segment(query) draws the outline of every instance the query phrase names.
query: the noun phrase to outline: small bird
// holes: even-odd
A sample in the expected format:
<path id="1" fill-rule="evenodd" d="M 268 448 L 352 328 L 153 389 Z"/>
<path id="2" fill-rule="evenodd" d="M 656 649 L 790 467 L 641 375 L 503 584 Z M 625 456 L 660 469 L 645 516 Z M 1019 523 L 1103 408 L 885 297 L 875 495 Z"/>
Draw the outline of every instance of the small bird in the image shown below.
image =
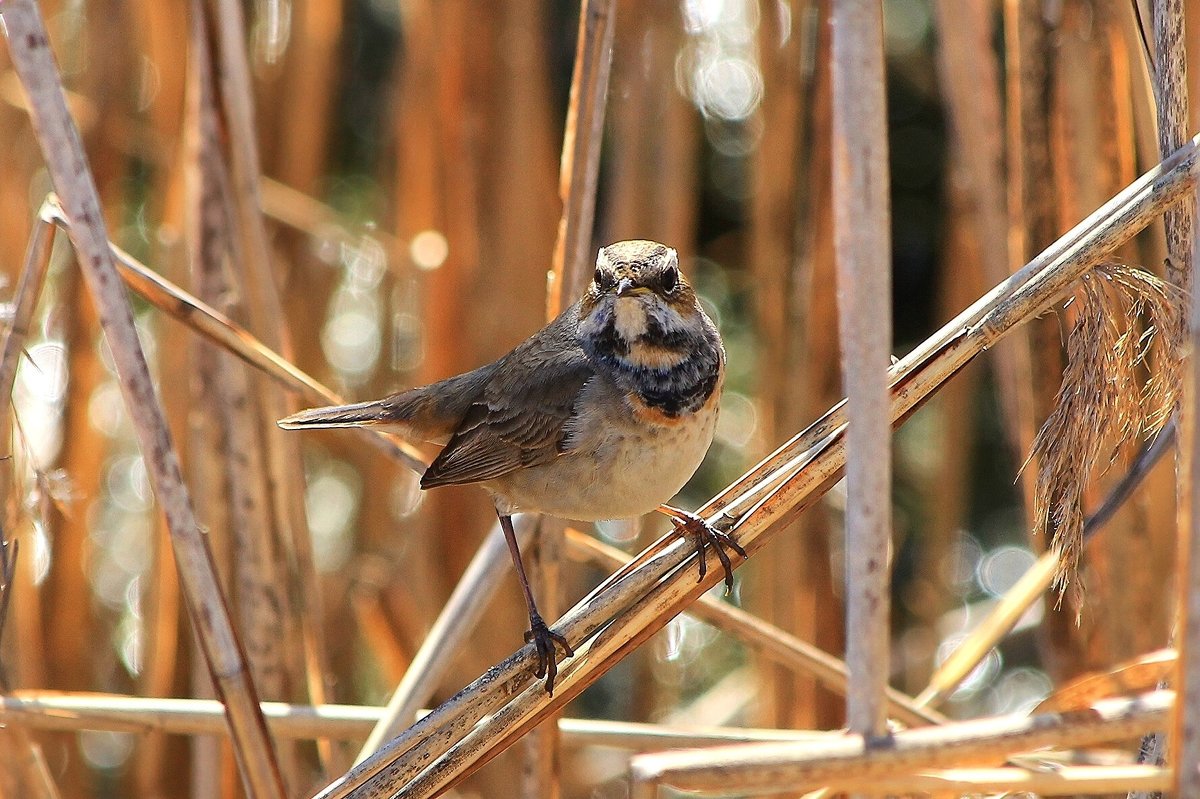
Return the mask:
<path id="1" fill-rule="evenodd" d="M 732 586 L 732 567 L 724 545 L 747 557 L 735 540 L 689 512 L 665 505 L 695 472 L 713 440 L 726 357 L 718 331 L 680 271 L 676 251 L 657 242 L 632 239 L 599 249 L 593 279 L 582 298 L 506 355 L 473 371 L 374 401 L 304 410 L 278 422 L 285 429 L 376 426 L 412 439 L 445 445 L 421 478 L 422 489 L 477 482 L 491 494 L 528 606 L 530 629 L 524 638 L 535 645 L 538 677 L 546 676 L 546 689 L 552 693 L 557 670 L 555 643 L 569 656 L 575 654 L 564 637 L 550 630 L 539 614 L 517 545 L 510 515 L 527 510 L 579 521 L 631 518 L 657 509 L 672 518 L 678 532 L 696 541 L 702 579 L 706 572 L 705 545 L 712 545 L 723 565 L 727 591 Z"/>

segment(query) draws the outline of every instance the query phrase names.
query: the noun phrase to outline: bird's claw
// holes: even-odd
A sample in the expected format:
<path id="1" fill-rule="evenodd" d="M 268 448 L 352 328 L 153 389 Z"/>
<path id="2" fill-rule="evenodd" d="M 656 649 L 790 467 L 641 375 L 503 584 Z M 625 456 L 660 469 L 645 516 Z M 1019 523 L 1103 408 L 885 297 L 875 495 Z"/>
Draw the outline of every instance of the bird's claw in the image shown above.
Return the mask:
<path id="1" fill-rule="evenodd" d="M 545 684 L 548 694 L 552 695 L 555 680 L 558 672 L 555 645 L 560 646 L 567 657 L 572 657 L 574 652 L 565 637 L 551 630 L 537 613 L 530 615 L 530 630 L 524 634 L 525 641 L 534 645 L 537 661 L 535 675 L 540 678 L 544 676 L 546 680 Z"/>
<path id="2" fill-rule="evenodd" d="M 702 581 L 707 574 L 706 546 L 711 546 L 720 560 L 724 573 L 725 592 L 727 596 L 733 590 L 733 565 L 725 549 L 727 547 L 733 550 L 743 559 L 749 558 L 747 552 L 731 535 L 717 529 L 697 515 L 674 509 L 676 514 L 672 516 L 677 534 L 688 536 L 694 541 L 699 563 L 698 582 Z"/>

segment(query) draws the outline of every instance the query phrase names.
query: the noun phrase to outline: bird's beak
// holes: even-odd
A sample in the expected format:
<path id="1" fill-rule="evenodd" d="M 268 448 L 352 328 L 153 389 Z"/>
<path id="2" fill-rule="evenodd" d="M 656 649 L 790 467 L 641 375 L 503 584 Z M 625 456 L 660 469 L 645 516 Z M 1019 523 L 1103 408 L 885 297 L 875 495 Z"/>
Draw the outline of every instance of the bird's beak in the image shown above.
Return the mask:
<path id="1" fill-rule="evenodd" d="M 616 293 L 618 297 L 630 296 L 646 292 L 644 287 L 636 286 L 631 279 L 625 278 L 620 280 L 617 286 Z"/>

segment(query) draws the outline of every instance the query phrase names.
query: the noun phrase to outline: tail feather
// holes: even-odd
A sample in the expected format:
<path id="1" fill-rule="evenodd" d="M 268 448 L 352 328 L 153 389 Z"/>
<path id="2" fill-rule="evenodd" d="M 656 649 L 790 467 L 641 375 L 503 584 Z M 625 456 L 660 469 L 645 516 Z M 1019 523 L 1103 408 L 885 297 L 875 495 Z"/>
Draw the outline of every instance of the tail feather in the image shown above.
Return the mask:
<path id="1" fill-rule="evenodd" d="M 407 390 L 381 399 L 359 403 L 308 409 L 279 420 L 277 424 L 284 429 L 309 429 L 376 426 L 414 440 L 445 444 L 457 428 L 471 405 L 482 393 L 496 366 L 495 362 L 477 369 L 427 386 Z"/>
<path id="2" fill-rule="evenodd" d="M 389 414 L 384 399 L 352 404 L 322 407 L 304 410 L 279 420 L 278 425 L 285 429 L 312 429 L 394 424 L 396 420 Z"/>

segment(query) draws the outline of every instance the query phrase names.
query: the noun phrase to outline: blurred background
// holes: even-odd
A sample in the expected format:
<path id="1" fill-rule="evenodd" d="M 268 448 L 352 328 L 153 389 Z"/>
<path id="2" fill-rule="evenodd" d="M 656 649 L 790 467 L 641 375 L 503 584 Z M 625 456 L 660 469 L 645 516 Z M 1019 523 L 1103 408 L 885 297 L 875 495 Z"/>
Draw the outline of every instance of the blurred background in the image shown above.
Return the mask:
<path id="1" fill-rule="evenodd" d="M 557 182 L 580 6 L 560 0 L 254 0 L 245 4 L 269 255 L 283 316 L 271 317 L 219 280 L 205 288 L 189 253 L 189 171 L 196 162 L 185 105 L 190 52 L 187 3 L 159 0 L 74 0 L 42 4 L 116 243 L 157 271 L 215 303 L 346 398 L 367 399 L 464 371 L 501 355 L 545 322 L 547 280 L 561 208 Z M 828 2 L 797 0 L 619 0 L 593 244 L 647 237 L 673 245 L 724 337 L 730 368 L 715 445 L 678 504 L 695 508 L 840 399 L 831 224 Z M 885 1 L 896 354 L 901 356 L 1158 159 L 1146 50 L 1133 4 L 1116 0 Z M 61 240 L 17 380 L 5 534 L 22 542 L 18 575 L 0 652 L 7 686 L 158 696 L 211 696 L 180 597 L 169 548 L 88 294 Z M 325 702 L 384 703 L 494 518 L 484 492 L 461 486 L 421 494 L 415 476 L 346 433 L 291 434 L 302 494 L 267 515 L 290 564 L 310 541 L 313 581 L 279 577 L 276 620 L 252 615 L 255 591 L 229 509 L 224 463 L 270 438 L 267 400 L 249 435 L 213 436 L 207 407 L 213 373 L 231 369 L 252 389 L 257 378 L 139 300 L 136 313 L 201 516 L 229 589 L 264 700 L 313 701 L 304 661 L 318 641 Z M 936 665 L 1033 562 L 1047 542 L 1030 534 L 1031 470 L 1019 470 L 1060 381 L 1063 325 L 1051 315 L 969 368 L 896 434 L 892 685 L 915 695 Z M 1174 510 L 1170 466 L 1158 470 L 1083 560 L 1084 603 L 1047 596 L 942 708 L 956 718 L 1028 709 L 1063 680 L 1166 644 Z M 804 676 L 750 656 L 738 642 L 682 616 L 568 707 L 567 715 L 642 721 L 835 729 L 843 723 L 843 701 Z M 231 755 L 206 738 L 88 732 L 37 735 L 63 796 L 233 795 L 238 790 Z M 840 487 L 738 573 L 731 601 L 840 657 L 842 652 Z M 0 52 L 0 265 L 11 297 L 35 214 L 50 187 L 6 50 Z M 515 579 L 509 577 L 436 698 L 443 700 L 520 645 L 525 613 Z M 591 747 L 564 751 L 564 796 L 622 797 L 627 753 Z M 664 518 L 597 525 L 599 537 L 633 554 L 667 529 Z M 510 751 L 461 787 L 462 795 L 505 796 L 521 757 Z M 566 609 L 606 575 L 571 561 L 564 563 L 558 609 Z M 1123 260 L 1160 271 L 1164 255 L 1160 228 L 1122 250 Z M 290 754 L 297 793 L 325 783 L 302 745 Z M 221 147 L 232 134 L 220 120 L 206 133 Z"/>

